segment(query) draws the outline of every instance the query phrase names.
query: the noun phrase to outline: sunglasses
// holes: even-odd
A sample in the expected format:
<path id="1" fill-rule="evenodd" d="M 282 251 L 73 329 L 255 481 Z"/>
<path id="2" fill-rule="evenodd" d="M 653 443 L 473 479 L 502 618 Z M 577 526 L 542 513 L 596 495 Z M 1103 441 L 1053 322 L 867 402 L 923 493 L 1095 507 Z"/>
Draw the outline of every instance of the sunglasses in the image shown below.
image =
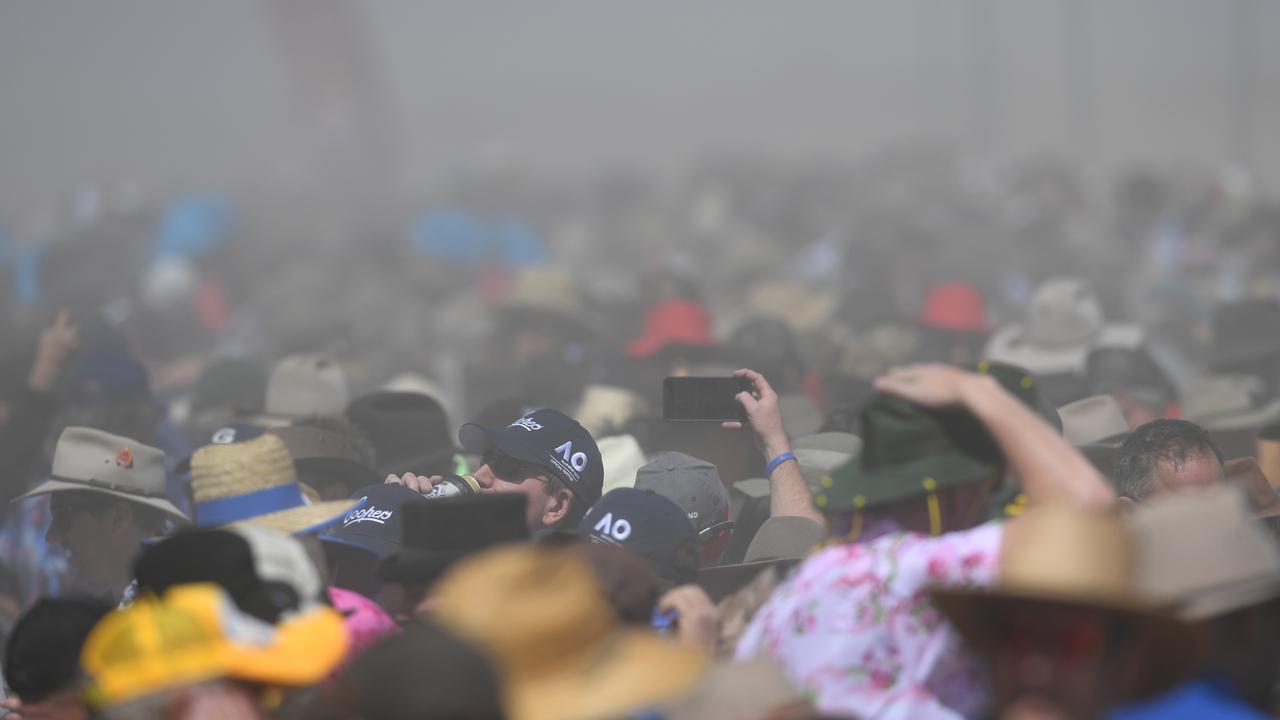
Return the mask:
<path id="1" fill-rule="evenodd" d="M 508 483 L 518 484 L 531 477 L 536 477 L 545 475 L 547 471 L 540 466 L 522 461 L 493 450 L 486 450 L 482 456 L 482 463 L 488 466 L 494 476 Z"/>
<path id="2" fill-rule="evenodd" d="M 70 493 L 53 493 L 50 502 L 50 526 L 59 531 L 66 531 L 70 526 L 75 516 L 80 513 L 90 513 L 102 507 L 104 502 L 99 498 L 90 498 L 72 497 Z"/>
<path id="3" fill-rule="evenodd" d="M 714 538 L 721 532 L 726 530 L 731 532 L 735 527 L 735 522 L 731 520 L 724 520 L 713 524 L 698 532 L 697 538 L 699 543 L 706 542 Z"/>

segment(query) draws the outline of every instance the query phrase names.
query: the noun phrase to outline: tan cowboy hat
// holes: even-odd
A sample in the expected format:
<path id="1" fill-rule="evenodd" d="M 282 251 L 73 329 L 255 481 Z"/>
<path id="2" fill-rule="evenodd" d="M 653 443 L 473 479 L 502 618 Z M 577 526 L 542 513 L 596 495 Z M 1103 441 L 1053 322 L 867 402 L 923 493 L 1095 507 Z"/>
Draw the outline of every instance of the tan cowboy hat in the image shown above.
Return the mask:
<path id="1" fill-rule="evenodd" d="M 1237 487 L 1226 487 L 1193 492 L 1167 494 L 1151 499 L 1128 518 L 1137 540 L 1138 582 L 1140 592 L 1151 601 L 1174 605 L 1182 617 L 1194 620 L 1214 618 L 1280 597 L 1280 550 L 1265 529 L 1252 519 L 1243 490 Z"/>
<path id="2" fill-rule="evenodd" d="M 520 270 L 513 280 L 502 305 L 506 310 L 531 310 L 576 317 L 584 311 L 577 285 L 570 274 L 562 268 L 549 266 L 530 266 Z"/>
<path id="3" fill-rule="evenodd" d="M 644 411 L 645 402 L 640 395 L 630 390 L 616 386 L 596 384 L 587 387 L 579 404 L 572 416 L 594 436 L 613 434 L 620 430 L 627 422 Z"/>
<path id="4" fill-rule="evenodd" d="M 14 500 L 15 502 L 39 495 L 69 491 L 95 492 L 151 507 L 184 522 L 190 522 L 189 518 L 165 497 L 166 479 L 165 457 L 162 451 L 130 439 L 90 428 L 73 426 L 65 429 L 57 441 L 50 479 Z"/>
<path id="5" fill-rule="evenodd" d="M 1079 447 L 1100 443 L 1120 445 L 1123 441 L 1123 437 L 1129 433 L 1130 427 L 1118 402 L 1112 395 L 1098 395 L 1076 401 L 1059 408 L 1058 412 L 1063 424 L 1063 437 L 1074 446 Z"/>
<path id="6" fill-rule="evenodd" d="M 643 450 L 633 435 L 614 435 L 597 440 L 603 466 L 604 476 L 602 488 L 602 495 L 619 488 L 634 487 L 638 470 L 648 462 Z"/>
<path id="7" fill-rule="evenodd" d="M 585 561 L 571 551 L 525 546 L 510 546 L 485 552 L 451 570 L 436 587 L 434 619 L 487 651 L 497 664 L 505 689 L 508 716 L 514 720 L 590 720 L 625 716 L 628 712 L 679 699 L 691 690 L 706 668 L 706 658 L 696 651 L 672 643 L 648 631 L 625 629 L 617 623 Z"/>
<path id="8" fill-rule="evenodd" d="M 1273 423 L 1260 429 L 1255 440 L 1255 455 L 1261 471 L 1274 487 L 1280 483 L 1280 424 Z"/>
<path id="9" fill-rule="evenodd" d="M 794 283 L 777 281 L 758 284 L 749 291 L 748 305 L 752 314 L 778 318 L 784 320 L 796 333 L 805 334 L 814 331 L 829 322 L 838 305 L 838 300 L 833 293 L 813 290 Z"/>
<path id="10" fill-rule="evenodd" d="M 1265 387 L 1260 379 L 1242 375 L 1225 375 L 1212 377 L 1193 388 L 1185 397 L 1183 403 L 1183 416 L 1212 432 L 1219 432 L 1258 429 L 1280 419 L 1280 398 L 1267 400 Z"/>
<path id="11" fill-rule="evenodd" d="M 1243 488 L 1255 518 L 1264 519 L 1280 517 L 1280 494 L 1270 482 L 1254 458 L 1245 457 L 1226 461 L 1223 465 L 1223 475 L 1228 484 L 1235 484 Z"/>
<path id="12" fill-rule="evenodd" d="M 929 592 L 935 605 L 973 649 L 986 654 L 1000 647 L 1008 619 L 1015 608 L 1067 609 L 1093 611 L 1152 631 L 1143 635 L 1152 643 L 1149 655 L 1164 660 L 1149 667 L 1152 676 L 1144 679 L 1144 690 L 1166 689 L 1186 677 L 1197 657 L 1197 636 L 1191 627 L 1138 593 L 1135 538 L 1119 517 L 1106 511 L 1090 511 L 1063 505 L 1046 505 L 1027 510 L 1016 522 L 1021 523 L 1016 543 L 1004 543 L 1001 552 L 998 584 L 990 589 L 936 588 Z"/>
<path id="13" fill-rule="evenodd" d="M 357 501 L 347 500 L 313 503 L 307 500 L 295 474 L 294 462 L 283 441 L 275 435 L 267 434 L 250 441 L 227 445 L 211 445 L 198 449 L 191 460 L 193 506 L 196 525 L 200 527 L 217 527 L 241 524 L 250 524 L 290 534 L 302 533 L 320 529 L 337 520 L 356 506 Z"/>
<path id="14" fill-rule="evenodd" d="M 334 358 L 326 354 L 301 354 L 283 358 L 273 369 L 268 382 L 263 419 L 269 424 L 281 424 L 281 420 L 315 416 L 333 416 L 342 415 L 350 399 L 346 374 L 340 363 Z"/>

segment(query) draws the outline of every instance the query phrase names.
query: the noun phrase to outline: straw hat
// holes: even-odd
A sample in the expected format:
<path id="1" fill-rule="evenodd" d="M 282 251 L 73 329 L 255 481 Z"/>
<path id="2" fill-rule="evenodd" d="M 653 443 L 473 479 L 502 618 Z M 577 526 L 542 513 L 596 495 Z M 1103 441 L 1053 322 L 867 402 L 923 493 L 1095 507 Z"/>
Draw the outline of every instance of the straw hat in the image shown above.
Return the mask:
<path id="1" fill-rule="evenodd" d="M 201 527 L 216 527 L 240 523 L 247 523 L 291 534 L 317 530 L 339 519 L 356 505 L 356 501 L 346 500 L 308 504 L 296 478 L 293 460 L 283 441 L 278 436 L 267 434 L 251 441 L 227 445 L 210 445 L 197 450 L 191 461 L 193 506 L 196 524 Z"/>
<path id="2" fill-rule="evenodd" d="M 792 283 L 779 281 L 770 281 L 753 286 L 748 293 L 748 307 L 753 314 L 780 318 L 786 322 L 800 335 L 816 330 L 829 322 L 838 305 L 838 300 L 833 293 L 816 290 Z"/>
<path id="3" fill-rule="evenodd" d="M 985 653 L 998 649 L 1004 637 L 1005 623 L 1015 608 L 1057 608 L 1094 611 L 1152 630 L 1142 635 L 1152 644 L 1149 655 L 1169 662 L 1152 663 L 1144 686 L 1167 688 L 1184 677 L 1195 665 L 1196 636 L 1191 628 L 1138 593 L 1135 539 L 1121 519 L 1110 512 L 1088 511 L 1074 507 L 1047 505 L 1028 510 L 1017 522 L 1022 523 L 1016 542 L 1003 544 L 998 584 L 992 588 L 939 588 L 929 591 L 933 602 L 971 647 Z"/>
<path id="4" fill-rule="evenodd" d="M 1280 550 L 1265 529 L 1251 518 L 1244 493 L 1237 486 L 1156 497 L 1142 505 L 1130 518 L 1138 549 L 1138 578 L 1140 591 L 1153 601 L 1174 604 L 1182 617 L 1199 620 L 1217 617 L 1280 597 Z"/>
<path id="5" fill-rule="evenodd" d="M 166 480 L 165 457 L 162 451 L 127 438 L 90 428 L 73 426 L 65 429 L 59 438 L 55 451 L 50 479 L 14 500 L 15 502 L 39 495 L 70 491 L 93 492 L 148 506 L 184 522 L 190 522 L 189 518 L 166 498 Z"/>
<path id="6" fill-rule="evenodd" d="M 521 546 L 489 550 L 453 570 L 437 585 L 434 619 L 487 651 L 496 662 L 505 685 L 509 717 L 513 720 L 588 720 L 623 716 L 628 712 L 681 698 L 694 687 L 706 666 L 706 658 L 692 650 L 667 641 L 647 631 L 623 629 L 615 619 L 586 563 L 571 551 Z"/>

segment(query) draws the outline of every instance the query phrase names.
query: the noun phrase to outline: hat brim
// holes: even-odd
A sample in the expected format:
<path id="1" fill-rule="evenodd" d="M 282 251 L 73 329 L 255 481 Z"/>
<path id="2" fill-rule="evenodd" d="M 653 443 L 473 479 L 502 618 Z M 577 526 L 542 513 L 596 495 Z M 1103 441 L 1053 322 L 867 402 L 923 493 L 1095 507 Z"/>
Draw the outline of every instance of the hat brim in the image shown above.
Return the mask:
<path id="1" fill-rule="evenodd" d="M 490 449 L 495 449 L 513 458 L 551 470 L 548 464 L 548 458 L 536 448 L 530 444 L 520 442 L 513 435 L 489 429 L 473 423 L 469 423 L 462 426 L 459 431 L 459 442 L 465 451 L 479 455 Z"/>
<path id="2" fill-rule="evenodd" d="M 1211 415 L 1196 416 L 1188 411 L 1187 418 L 1211 432 L 1218 431 L 1229 431 L 1259 429 L 1280 419 L 1280 400 L 1276 400 L 1258 409 L 1235 413 L 1222 413 Z"/>
<path id="3" fill-rule="evenodd" d="M 95 493 L 106 495 L 147 506 L 160 511 L 174 519 L 186 523 L 192 523 L 191 519 L 167 499 L 144 496 L 136 494 L 111 490 L 98 486 L 51 479 L 11 501 L 15 503 L 37 496 L 62 492 L 75 491 Z"/>
<path id="4" fill-rule="evenodd" d="M 1149 696 L 1169 689 L 1187 678 L 1197 669 L 1202 647 L 1199 633 L 1193 625 L 1166 611 L 1126 602 L 1101 602 L 988 589 L 935 589 L 929 591 L 929 597 L 935 608 L 943 614 L 968 645 L 980 654 L 989 654 L 998 648 L 1001 637 L 1001 624 L 1015 609 L 1027 609 L 1039 612 L 1062 610 L 1094 612 L 1150 630 L 1144 636 L 1150 646 L 1144 655 L 1152 660 L 1144 669 L 1145 675 L 1139 682 L 1139 696 Z"/>
<path id="5" fill-rule="evenodd" d="M 304 480 L 307 474 L 317 470 L 325 471 L 334 470 L 340 473 L 343 484 L 352 490 L 380 483 L 385 479 L 385 475 L 379 475 L 377 471 L 359 462 L 345 458 L 329 457 L 311 457 L 309 458 L 295 458 L 294 463 L 299 475 L 300 480 Z"/>
<path id="6" fill-rule="evenodd" d="M 323 543 L 345 548 L 349 548 L 372 556 L 375 562 L 379 562 L 401 551 L 400 544 L 384 538 L 357 534 L 346 534 L 342 535 L 323 533 L 318 536 Z"/>
<path id="7" fill-rule="evenodd" d="M 763 572 L 772 567 L 777 569 L 780 576 L 784 575 L 801 562 L 801 558 L 786 558 L 701 568 L 695 583 L 703 589 L 713 601 L 717 603 L 746 586 Z"/>
<path id="8" fill-rule="evenodd" d="M 526 720 L 592 720 L 605 717 L 620 717 L 639 708 L 659 705 L 679 699 L 691 691 L 706 669 L 707 661 L 702 654 L 644 631 L 620 631 L 606 641 L 601 651 L 593 654 L 586 665 L 548 676 L 517 678 L 507 686 L 507 699 L 511 715 Z"/>
<path id="9" fill-rule="evenodd" d="M 318 607 L 300 615 L 283 620 L 276 627 L 272 642 L 264 646 L 227 644 L 225 652 L 228 664 L 228 674 L 234 678 L 264 684 L 296 687 L 311 685 L 323 680 L 344 658 L 348 648 L 347 632 L 341 615 L 331 608 Z"/>
<path id="10" fill-rule="evenodd" d="M 460 453 L 460 449 L 451 446 L 447 448 L 425 453 L 407 453 L 398 457 L 388 458 L 379 457 L 375 472 L 382 477 L 389 475 L 401 475 L 408 472 L 419 474 L 440 463 L 447 461 L 451 464 L 454 457 Z"/>
<path id="11" fill-rule="evenodd" d="M 901 465 L 865 470 L 860 464 L 852 468 L 852 475 L 841 478 L 842 482 L 851 485 L 853 489 L 840 489 L 839 493 L 833 494 L 833 488 L 822 487 L 814 496 L 815 506 L 824 513 L 844 512 L 861 507 L 871 508 L 929 494 L 924 485 L 926 479 L 931 479 L 939 490 L 981 481 L 991 476 L 996 465 L 982 463 L 967 455 L 952 452 L 923 458 Z"/>
<path id="12" fill-rule="evenodd" d="M 232 523 L 230 527 L 243 526 L 247 525 L 266 528 L 287 534 L 305 534 L 321 530 L 338 521 L 347 513 L 354 509 L 359 503 L 354 500 L 338 500 L 299 506 L 275 512 L 248 518 Z"/>

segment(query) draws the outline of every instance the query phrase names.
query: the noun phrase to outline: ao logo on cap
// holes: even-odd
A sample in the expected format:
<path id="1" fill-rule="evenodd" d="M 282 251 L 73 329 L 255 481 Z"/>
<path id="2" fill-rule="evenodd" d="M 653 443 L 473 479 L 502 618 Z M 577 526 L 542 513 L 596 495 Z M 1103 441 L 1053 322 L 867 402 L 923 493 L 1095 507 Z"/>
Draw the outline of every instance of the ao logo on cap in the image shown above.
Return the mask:
<path id="1" fill-rule="evenodd" d="M 576 471 L 581 472 L 585 469 L 588 463 L 588 458 L 586 454 L 582 452 L 573 452 L 572 441 L 563 444 L 555 448 L 555 452 L 561 453 L 564 460 L 569 463 Z"/>
<path id="2" fill-rule="evenodd" d="M 593 526 L 593 530 L 613 539 L 618 542 L 622 542 L 628 539 L 632 531 L 631 524 L 625 518 L 618 518 L 615 522 L 612 512 L 606 514 Z"/>

